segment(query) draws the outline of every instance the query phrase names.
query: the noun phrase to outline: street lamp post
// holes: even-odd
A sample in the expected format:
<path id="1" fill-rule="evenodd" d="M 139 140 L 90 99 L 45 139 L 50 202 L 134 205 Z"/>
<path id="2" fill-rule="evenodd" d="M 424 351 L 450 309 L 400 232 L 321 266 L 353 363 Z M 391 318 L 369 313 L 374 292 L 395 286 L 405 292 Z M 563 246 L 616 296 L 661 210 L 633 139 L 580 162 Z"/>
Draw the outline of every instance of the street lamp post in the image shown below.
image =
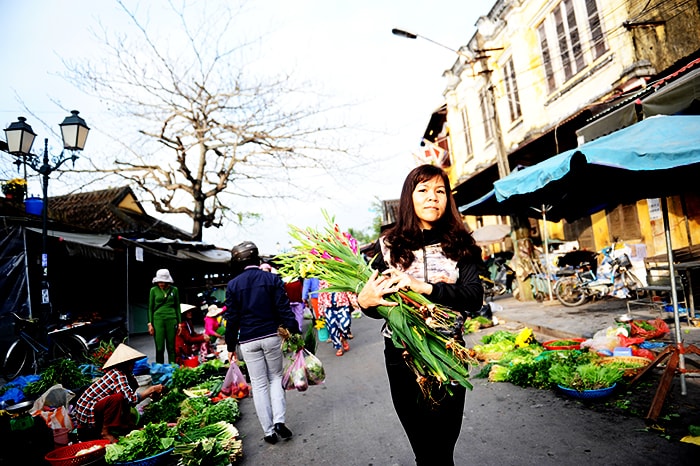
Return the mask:
<path id="1" fill-rule="evenodd" d="M 59 169 L 66 161 L 71 160 L 74 165 L 78 157 L 75 151 L 83 151 L 89 130 L 85 121 L 78 116 L 79 112 L 73 109 L 70 116 L 66 117 L 60 125 L 64 148 L 58 156 L 50 157 L 48 150 L 48 138 L 44 138 L 44 150 L 41 165 L 38 157 L 30 152 L 34 140 L 36 135 L 24 117 L 19 117 L 17 122 L 13 123 L 5 129 L 9 153 L 18 157 L 17 164 L 22 163 L 24 167 L 25 179 L 27 165 L 42 176 L 42 192 L 43 196 L 42 215 L 42 253 L 41 260 L 42 278 L 41 293 L 42 315 L 44 322 L 50 317 L 52 311 L 49 290 L 47 233 L 48 219 L 48 186 L 50 174 Z M 66 150 L 70 151 L 70 155 L 66 155 Z"/>
<path id="2" fill-rule="evenodd" d="M 510 169 L 506 151 L 503 142 L 502 133 L 496 105 L 494 89 L 491 79 L 491 71 L 486 66 L 484 71 L 482 71 L 486 78 L 486 88 L 488 92 L 488 100 L 493 126 L 495 132 L 496 152 L 497 166 L 500 179 L 510 174 Z M 450 51 L 466 59 L 468 63 L 474 63 L 475 59 L 463 52 L 462 49 L 455 49 L 427 37 L 397 28 L 393 28 L 391 32 L 396 36 L 411 39 L 415 39 L 420 38 Z M 474 51 L 479 55 L 476 59 L 483 60 L 487 58 L 486 52 L 501 50 L 503 48 L 489 48 Z"/>

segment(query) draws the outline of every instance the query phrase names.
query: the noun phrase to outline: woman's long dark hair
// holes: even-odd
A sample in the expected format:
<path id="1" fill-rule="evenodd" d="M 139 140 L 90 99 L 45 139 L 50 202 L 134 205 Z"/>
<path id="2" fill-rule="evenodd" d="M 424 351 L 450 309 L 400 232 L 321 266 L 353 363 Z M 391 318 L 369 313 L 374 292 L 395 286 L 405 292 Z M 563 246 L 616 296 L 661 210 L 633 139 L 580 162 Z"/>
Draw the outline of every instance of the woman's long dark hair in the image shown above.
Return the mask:
<path id="1" fill-rule="evenodd" d="M 441 168 L 431 165 L 421 165 L 410 172 L 404 182 L 399 203 L 397 223 L 386 233 L 386 239 L 391 251 L 391 262 L 404 268 L 408 267 L 415 259 L 413 251 L 421 248 L 424 243 L 424 236 L 419 219 L 416 215 L 413 202 L 413 193 L 417 185 L 439 176 L 445 185 L 447 201 L 445 211 L 442 217 L 433 225 L 432 232 L 436 234 L 445 255 L 452 260 L 459 261 L 466 258 L 473 258 L 480 261 L 480 249 L 467 229 L 462 220 L 452 195 L 448 176 Z"/>

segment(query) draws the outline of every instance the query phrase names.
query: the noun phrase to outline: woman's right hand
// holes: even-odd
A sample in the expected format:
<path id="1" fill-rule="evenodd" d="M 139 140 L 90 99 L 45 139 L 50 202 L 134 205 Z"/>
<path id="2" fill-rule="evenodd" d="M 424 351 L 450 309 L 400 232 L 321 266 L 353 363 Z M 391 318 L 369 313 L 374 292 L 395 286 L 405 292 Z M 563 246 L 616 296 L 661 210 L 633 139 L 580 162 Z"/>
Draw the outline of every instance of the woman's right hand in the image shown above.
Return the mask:
<path id="1" fill-rule="evenodd" d="M 375 270 L 370 277 L 360 292 L 357 297 L 357 301 L 360 306 L 365 309 L 380 306 L 397 306 L 398 303 L 386 300 L 383 296 L 399 291 L 396 280 L 389 276 L 382 274 Z"/>
<path id="2" fill-rule="evenodd" d="M 152 323 L 149 322 L 148 325 L 148 331 L 149 335 L 153 336 L 154 334 L 154 329 Z"/>

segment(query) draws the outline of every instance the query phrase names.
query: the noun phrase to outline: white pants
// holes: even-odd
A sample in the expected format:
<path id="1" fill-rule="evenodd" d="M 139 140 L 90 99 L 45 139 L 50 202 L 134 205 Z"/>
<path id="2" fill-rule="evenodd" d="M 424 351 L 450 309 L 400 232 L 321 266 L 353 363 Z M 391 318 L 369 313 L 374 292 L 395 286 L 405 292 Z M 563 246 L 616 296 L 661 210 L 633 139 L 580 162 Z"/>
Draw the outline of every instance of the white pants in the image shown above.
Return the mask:
<path id="1" fill-rule="evenodd" d="M 274 423 L 285 423 L 285 414 L 286 410 L 285 391 L 282 385 L 283 369 L 283 353 L 281 349 L 281 340 L 279 336 L 272 336 L 267 338 L 241 344 L 240 347 L 249 375 L 252 387 L 254 406 L 265 436 L 272 435 L 274 431 Z"/>

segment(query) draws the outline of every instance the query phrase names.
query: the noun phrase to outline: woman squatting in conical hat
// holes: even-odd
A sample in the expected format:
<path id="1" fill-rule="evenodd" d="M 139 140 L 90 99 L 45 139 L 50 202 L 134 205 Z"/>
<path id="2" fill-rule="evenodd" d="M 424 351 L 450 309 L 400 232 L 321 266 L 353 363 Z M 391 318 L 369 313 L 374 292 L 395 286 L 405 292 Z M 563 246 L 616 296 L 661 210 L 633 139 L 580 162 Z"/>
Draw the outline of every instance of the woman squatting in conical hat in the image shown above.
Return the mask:
<path id="1" fill-rule="evenodd" d="M 118 346 L 102 368 L 104 375 L 90 385 L 80 396 L 77 401 L 74 418 L 77 424 L 79 436 L 81 441 L 103 438 L 115 442 L 115 436 L 123 435 L 134 429 L 135 425 L 131 415 L 131 407 L 154 394 L 160 394 L 163 388 L 161 384 L 154 385 L 137 392 L 138 384 L 133 374 L 133 369 L 136 361 L 146 357 L 146 355 L 122 343 Z"/>

